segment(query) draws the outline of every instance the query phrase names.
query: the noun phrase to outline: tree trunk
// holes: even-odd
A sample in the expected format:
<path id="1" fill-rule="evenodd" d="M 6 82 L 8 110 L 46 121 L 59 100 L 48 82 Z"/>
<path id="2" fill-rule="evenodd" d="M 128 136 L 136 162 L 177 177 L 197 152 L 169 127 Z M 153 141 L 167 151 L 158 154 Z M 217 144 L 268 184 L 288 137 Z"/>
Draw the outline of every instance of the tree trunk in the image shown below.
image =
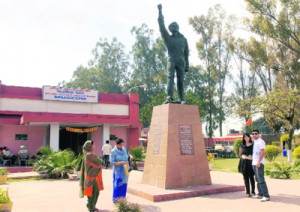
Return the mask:
<path id="1" fill-rule="evenodd" d="M 292 141 L 294 133 L 294 128 L 291 122 L 290 124 L 289 131 L 288 146 L 288 152 L 287 150 L 288 156 L 288 162 L 291 163 L 292 161 L 292 150 L 291 152 L 292 148 Z"/>

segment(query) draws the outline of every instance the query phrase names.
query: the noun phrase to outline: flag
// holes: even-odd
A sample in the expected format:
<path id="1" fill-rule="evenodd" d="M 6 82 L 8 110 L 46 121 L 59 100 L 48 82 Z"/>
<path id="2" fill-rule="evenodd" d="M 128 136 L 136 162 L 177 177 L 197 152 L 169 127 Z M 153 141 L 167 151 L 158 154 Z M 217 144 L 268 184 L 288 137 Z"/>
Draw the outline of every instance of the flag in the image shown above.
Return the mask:
<path id="1" fill-rule="evenodd" d="M 252 124 L 253 120 L 252 122 L 252 118 L 249 118 L 246 123 L 246 126 L 250 126 L 248 125 Z"/>

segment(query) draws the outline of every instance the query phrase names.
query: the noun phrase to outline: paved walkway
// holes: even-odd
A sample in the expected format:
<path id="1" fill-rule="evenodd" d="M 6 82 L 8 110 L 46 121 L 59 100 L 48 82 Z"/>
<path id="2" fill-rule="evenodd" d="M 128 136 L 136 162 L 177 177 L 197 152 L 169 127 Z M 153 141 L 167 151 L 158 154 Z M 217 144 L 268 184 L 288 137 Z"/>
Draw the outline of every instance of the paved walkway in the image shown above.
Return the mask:
<path id="1" fill-rule="evenodd" d="M 245 192 L 241 191 L 183 199 L 163 202 L 153 202 L 131 194 L 127 195 L 128 201 L 141 204 L 145 212 L 174 212 L 178 211 L 193 212 L 231 211 L 244 212 L 262 211 L 265 212 L 300 211 L 300 180 L 279 180 L 267 178 L 267 183 L 270 191 L 271 201 L 263 203 L 257 199 L 245 198 Z M 32 181 L 8 183 L 5 185 L 0 185 L 1 188 L 8 188 L 13 202 L 13 212 L 51 212 L 55 211 L 62 212 L 83 212 L 87 211 L 85 206 L 86 202 L 86 198 L 79 198 L 79 190 L 78 181 L 72 180 L 43 180 L 41 181 Z M 101 192 L 97 206 L 102 212 L 106 212 L 113 211 L 115 208 L 111 201 L 112 193 L 112 171 L 104 169 L 103 176 L 105 190 Z M 217 172 L 211 171 L 212 183 L 235 185 L 243 185 L 242 174 Z M 141 172 L 131 171 L 129 184 L 137 183 L 141 176 Z M 20 176 L 25 174 L 15 173 L 14 176 Z M 9 177 L 14 177 L 12 172 Z M 30 172 L 25 175 L 34 174 Z"/>

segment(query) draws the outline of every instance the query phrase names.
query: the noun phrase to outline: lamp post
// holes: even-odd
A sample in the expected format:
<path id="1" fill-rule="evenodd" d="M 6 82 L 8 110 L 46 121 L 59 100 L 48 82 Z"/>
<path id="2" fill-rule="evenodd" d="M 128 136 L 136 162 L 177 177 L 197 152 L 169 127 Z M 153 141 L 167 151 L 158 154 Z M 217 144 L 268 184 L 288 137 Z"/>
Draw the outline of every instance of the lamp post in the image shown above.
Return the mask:
<path id="1" fill-rule="evenodd" d="M 135 86 L 128 89 L 126 93 L 128 94 L 131 90 L 138 88 L 142 88 L 146 89 L 146 84 L 142 84 L 142 85 Z"/>

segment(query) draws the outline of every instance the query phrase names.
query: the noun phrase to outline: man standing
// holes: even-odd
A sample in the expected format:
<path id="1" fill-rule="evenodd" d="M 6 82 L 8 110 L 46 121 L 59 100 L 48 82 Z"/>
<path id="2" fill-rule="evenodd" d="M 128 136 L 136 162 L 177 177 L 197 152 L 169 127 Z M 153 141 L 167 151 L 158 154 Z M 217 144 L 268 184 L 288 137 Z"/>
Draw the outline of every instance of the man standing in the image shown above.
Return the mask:
<path id="1" fill-rule="evenodd" d="M 167 88 L 167 99 L 165 103 L 173 103 L 173 96 L 174 80 L 175 72 L 176 70 L 177 84 L 177 88 L 179 99 L 181 104 L 185 104 L 184 95 L 184 72 L 187 72 L 189 68 L 189 62 L 188 58 L 189 54 L 188 44 L 186 39 L 179 31 L 179 25 L 175 22 L 173 22 L 168 26 L 171 36 L 166 29 L 164 22 L 164 18 L 162 14 L 162 6 L 160 3 L 158 6 L 159 14 L 158 21 L 161 34 L 168 51 L 168 68 L 167 72 L 168 77 Z"/>
<path id="2" fill-rule="evenodd" d="M 253 152 L 252 164 L 255 175 L 255 179 L 257 183 L 258 195 L 259 196 L 253 196 L 260 199 L 261 199 L 262 202 L 270 201 L 270 197 L 268 191 L 267 185 L 264 176 L 264 167 L 265 163 L 264 159 L 265 153 L 265 144 L 264 140 L 260 138 L 258 130 L 253 130 L 252 132 L 252 136 L 254 141 Z"/>
<path id="3" fill-rule="evenodd" d="M 103 145 L 102 150 L 103 159 L 105 162 L 105 168 L 107 169 L 109 165 L 109 155 L 110 155 L 112 150 L 112 146 L 109 144 L 109 140 L 106 140 L 106 144 Z"/>

